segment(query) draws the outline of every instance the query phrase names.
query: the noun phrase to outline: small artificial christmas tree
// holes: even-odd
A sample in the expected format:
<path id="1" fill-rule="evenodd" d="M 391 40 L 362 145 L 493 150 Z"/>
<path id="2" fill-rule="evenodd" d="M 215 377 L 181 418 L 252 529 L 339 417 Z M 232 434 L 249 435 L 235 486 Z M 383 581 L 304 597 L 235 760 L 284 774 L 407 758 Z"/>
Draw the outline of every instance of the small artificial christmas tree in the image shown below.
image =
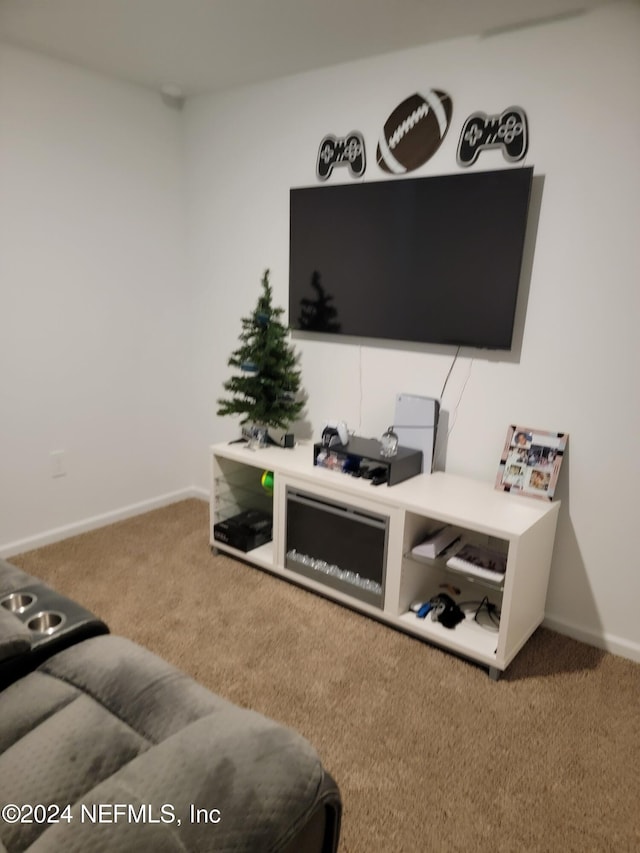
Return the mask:
<path id="1" fill-rule="evenodd" d="M 262 280 L 262 293 L 251 316 L 242 318 L 241 346 L 231 354 L 227 362 L 229 366 L 240 370 L 240 374 L 234 375 L 224 383 L 223 387 L 232 396 L 218 399 L 218 415 L 243 415 L 240 424 L 286 429 L 298 417 L 304 406 L 304 401 L 296 398 L 300 385 L 301 373 L 296 367 L 297 357 L 287 340 L 288 328 L 279 320 L 285 309 L 272 306 L 272 291 L 269 281 L 269 270 L 265 270 Z"/>

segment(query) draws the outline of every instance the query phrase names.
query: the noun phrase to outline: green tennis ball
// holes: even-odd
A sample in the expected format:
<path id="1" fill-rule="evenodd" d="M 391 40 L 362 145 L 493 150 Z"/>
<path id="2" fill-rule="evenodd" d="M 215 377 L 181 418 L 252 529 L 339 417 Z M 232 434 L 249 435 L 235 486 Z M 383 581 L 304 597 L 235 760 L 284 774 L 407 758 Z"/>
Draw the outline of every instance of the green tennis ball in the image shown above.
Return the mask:
<path id="1" fill-rule="evenodd" d="M 272 494 L 274 485 L 274 475 L 272 471 L 265 470 L 262 475 L 261 480 L 261 485 L 268 493 Z"/>

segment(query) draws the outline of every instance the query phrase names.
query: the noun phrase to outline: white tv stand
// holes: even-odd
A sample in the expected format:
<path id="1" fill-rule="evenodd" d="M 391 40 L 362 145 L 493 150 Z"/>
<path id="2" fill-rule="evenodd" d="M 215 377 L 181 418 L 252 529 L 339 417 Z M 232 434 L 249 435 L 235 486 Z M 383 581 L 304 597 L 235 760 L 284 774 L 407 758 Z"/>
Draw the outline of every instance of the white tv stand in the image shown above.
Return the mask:
<path id="1" fill-rule="evenodd" d="M 289 450 L 273 446 L 253 451 L 244 443 L 222 444 L 211 447 L 212 481 L 210 512 L 210 546 L 360 611 L 387 624 L 487 667 L 492 678 L 498 679 L 543 619 L 550 567 L 560 502 L 545 502 L 500 492 L 491 484 L 441 472 L 416 476 L 392 487 L 371 485 L 370 481 L 314 466 L 312 444 L 304 442 Z M 321 500 L 334 501 L 388 519 L 386 565 L 380 608 L 340 590 L 286 568 L 287 494 L 290 490 L 302 491 Z M 465 540 L 503 550 L 507 555 L 507 569 L 502 585 L 469 578 L 447 568 L 444 559 L 418 560 L 410 554 L 411 548 L 444 523 L 460 527 Z M 456 602 L 479 601 L 486 596 L 500 611 L 499 628 L 475 619 L 466 606 L 466 619 L 451 630 L 431 618 L 419 619 L 410 609 L 411 602 L 447 591 L 442 584 L 460 589 Z M 247 553 L 213 539 L 213 525 L 246 509 L 264 509 L 273 513 L 273 540 Z M 274 471 L 273 495 L 267 494 L 260 482 L 264 470 Z"/>

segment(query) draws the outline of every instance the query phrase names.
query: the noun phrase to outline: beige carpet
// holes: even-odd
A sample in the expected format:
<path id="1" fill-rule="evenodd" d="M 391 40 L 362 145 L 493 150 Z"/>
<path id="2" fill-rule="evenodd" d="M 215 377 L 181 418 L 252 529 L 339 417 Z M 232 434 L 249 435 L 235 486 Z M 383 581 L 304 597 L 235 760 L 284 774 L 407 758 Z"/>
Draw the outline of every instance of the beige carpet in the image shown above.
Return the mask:
<path id="1" fill-rule="evenodd" d="M 208 543 L 208 505 L 190 500 L 16 557 L 12 561 L 83 603 L 108 622 L 113 633 L 129 636 L 185 670 L 210 689 L 300 730 L 315 746 L 339 784 L 345 801 L 341 853 L 411 853 L 415 851 L 639 851 L 640 843 L 640 666 L 543 629 L 536 633 L 499 682 L 492 682 L 483 670 L 233 559 L 212 555 Z"/>

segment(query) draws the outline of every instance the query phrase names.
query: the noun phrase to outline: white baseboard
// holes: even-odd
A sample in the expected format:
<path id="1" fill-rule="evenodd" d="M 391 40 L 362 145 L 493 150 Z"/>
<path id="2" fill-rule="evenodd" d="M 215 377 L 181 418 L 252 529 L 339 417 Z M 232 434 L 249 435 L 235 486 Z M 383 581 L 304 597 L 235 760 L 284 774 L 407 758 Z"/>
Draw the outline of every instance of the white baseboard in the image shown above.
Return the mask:
<path id="1" fill-rule="evenodd" d="M 640 663 L 640 644 L 621 637 L 605 633 L 592 631 L 551 616 L 546 616 L 542 625 L 552 630 L 613 654 Z"/>
<path id="2" fill-rule="evenodd" d="M 127 506 L 60 527 L 48 530 L 38 534 L 0 546 L 0 558 L 6 558 L 51 544 L 82 533 L 86 532 L 190 498 L 209 500 L 209 494 L 206 490 L 195 487 L 191 487 Z"/>

